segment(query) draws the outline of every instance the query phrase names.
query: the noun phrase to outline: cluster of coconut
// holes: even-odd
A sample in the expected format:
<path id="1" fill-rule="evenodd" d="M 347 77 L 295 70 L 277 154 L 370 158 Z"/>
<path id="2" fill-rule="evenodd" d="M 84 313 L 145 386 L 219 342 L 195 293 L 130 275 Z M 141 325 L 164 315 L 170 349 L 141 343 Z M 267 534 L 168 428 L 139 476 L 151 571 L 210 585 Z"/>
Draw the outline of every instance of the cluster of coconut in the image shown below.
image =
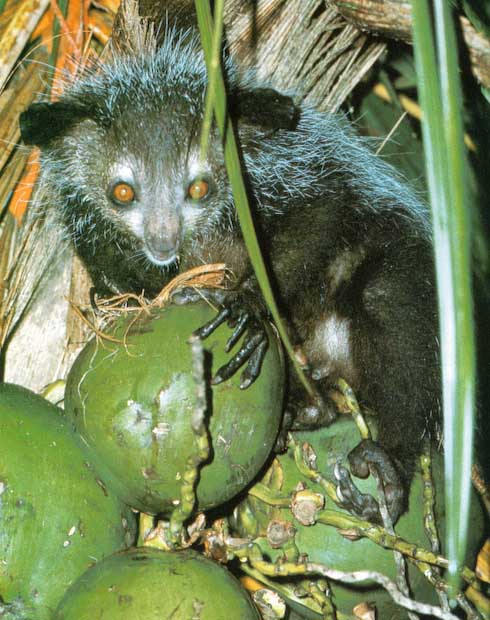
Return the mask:
<path id="1" fill-rule="evenodd" d="M 4 383 L 0 388 L 0 616 L 12 620 L 112 620 L 132 618 L 140 620 L 202 620 L 278 618 L 323 618 L 331 607 L 352 618 L 363 603 L 375 605 L 380 618 L 406 616 L 382 587 L 370 580 L 357 587 L 325 580 L 329 568 L 347 572 L 368 568 L 396 580 L 397 570 L 392 549 L 383 549 L 380 526 L 372 526 L 368 537 L 359 521 L 335 505 L 334 469 L 360 440 L 356 425 L 347 415 L 327 429 L 292 435 L 288 451 L 278 456 L 273 453 L 283 414 L 283 359 L 273 333 L 259 378 L 246 390 L 239 389 L 239 376 L 214 386 L 209 379 L 229 359 L 224 347 L 231 330 L 223 324 L 203 343 L 189 343 L 190 334 L 213 317 L 215 311 L 203 302 L 185 305 L 145 309 L 118 317 L 102 336 L 95 336 L 80 353 L 67 379 L 63 411 L 26 389 Z M 421 547 L 429 547 L 423 516 L 424 481 L 418 472 L 412 486 L 409 511 L 397 524 L 398 535 Z M 434 604 L 437 593 L 415 565 L 410 566 L 411 586 L 418 599 Z M 437 523 L 443 524 L 442 464 L 438 456 L 433 461 Z M 243 570 L 255 578 L 255 603 L 237 578 Z M 475 550 L 482 527 L 482 514 L 474 508 L 471 550 Z M 375 481 L 358 481 L 362 491 L 376 493 Z M 260 595 L 278 591 L 280 604 Z"/>

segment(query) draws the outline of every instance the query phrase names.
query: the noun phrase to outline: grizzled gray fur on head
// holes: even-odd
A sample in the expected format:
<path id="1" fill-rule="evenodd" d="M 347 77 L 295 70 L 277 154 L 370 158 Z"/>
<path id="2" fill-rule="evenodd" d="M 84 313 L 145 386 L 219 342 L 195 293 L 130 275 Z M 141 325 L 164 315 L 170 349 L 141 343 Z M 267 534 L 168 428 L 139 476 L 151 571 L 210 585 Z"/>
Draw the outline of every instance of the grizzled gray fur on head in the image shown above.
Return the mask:
<path id="1" fill-rule="evenodd" d="M 97 261 L 103 269 L 91 274 L 98 280 L 101 273 L 109 290 L 144 288 L 147 292 L 156 290 L 177 268 L 183 255 L 203 240 L 237 228 L 235 209 L 225 171 L 222 146 L 215 129 L 206 161 L 200 167 L 199 142 L 207 76 L 203 57 L 197 37 L 169 29 L 160 49 L 147 49 L 128 55 L 114 53 L 111 59 L 70 84 L 57 103 L 36 103 L 20 116 L 23 141 L 41 146 L 42 182 L 53 208 L 59 209 L 66 230 L 87 265 Z M 285 212 L 306 200 L 325 195 L 328 210 L 328 197 L 338 192 L 340 185 L 356 195 L 356 209 L 399 209 L 402 216 L 413 220 L 417 234 L 428 234 L 425 210 L 390 167 L 372 154 L 365 141 L 355 135 L 342 118 L 295 104 L 292 98 L 259 85 L 250 76 L 240 77 L 230 61 L 226 63 L 230 113 L 235 117 L 242 146 L 245 176 L 259 217 Z M 132 204 L 118 204 L 110 195 L 116 184 L 127 183 L 136 193 Z M 188 194 L 189 183 L 203 176 L 210 189 L 203 200 L 192 200 Z M 114 273 L 114 268 L 128 272 L 120 283 Z"/>

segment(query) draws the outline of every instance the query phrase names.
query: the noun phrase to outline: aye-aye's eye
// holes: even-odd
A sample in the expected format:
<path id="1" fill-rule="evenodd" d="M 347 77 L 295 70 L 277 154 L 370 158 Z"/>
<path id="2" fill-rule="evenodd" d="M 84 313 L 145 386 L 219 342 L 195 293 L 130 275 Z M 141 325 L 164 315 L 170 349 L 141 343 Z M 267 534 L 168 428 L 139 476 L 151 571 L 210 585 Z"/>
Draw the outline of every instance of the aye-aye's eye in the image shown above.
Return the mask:
<path id="1" fill-rule="evenodd" d="M 196 201 L 202 200 L 204 198 L 208 195 L 210 187 L 208 182 L 203 179 L 197 179 L 192 181 L 188 187 L 187 193 L 189 198 Z"/>
<path id="2" fill-rule="evenodd" d="M 126 205 L 132 203 L 135 198 L 135 191 L 133 187 L 129 184 L 124 182 L 119 182 L 112 187 L 110 194 L 111 199 L 120 204 Z"/>

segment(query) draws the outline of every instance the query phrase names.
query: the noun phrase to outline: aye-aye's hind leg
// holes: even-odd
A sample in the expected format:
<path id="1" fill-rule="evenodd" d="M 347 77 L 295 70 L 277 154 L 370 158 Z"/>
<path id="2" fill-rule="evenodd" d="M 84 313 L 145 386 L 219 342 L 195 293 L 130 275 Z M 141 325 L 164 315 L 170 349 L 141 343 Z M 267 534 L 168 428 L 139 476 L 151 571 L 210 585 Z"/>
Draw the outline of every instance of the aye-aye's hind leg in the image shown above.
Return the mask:
<path id="1" fill-rule="evenodd" d="M 439 414 L 439 372 L 436 341 L 437 321 L 432 272 L 432 262 L 424 248 L 414 246 L 397 252 L 395 256 L 385 256 L 376 268 L 371 265 L 371 276 L 365 279 L 359 301 L 351 320 L 352 332 L 353 360 L 359 374 L 359 397 L 378 415 L 378 430 L 377 441 L 364 440 L 349 454 L 350 470 L 356 476 L 365 478 L 374 467 L 382 478 L 389 511 L 394 522 L 407 509 L 409 488 L 413 476 L 416 458 L 421 452 L 423 437 L 434 427 Z M 376 518 L 375 514 L 365 514 L 369 518 Z M 414 272 L 414 264 L 418 265 L 419 271 Z"/>

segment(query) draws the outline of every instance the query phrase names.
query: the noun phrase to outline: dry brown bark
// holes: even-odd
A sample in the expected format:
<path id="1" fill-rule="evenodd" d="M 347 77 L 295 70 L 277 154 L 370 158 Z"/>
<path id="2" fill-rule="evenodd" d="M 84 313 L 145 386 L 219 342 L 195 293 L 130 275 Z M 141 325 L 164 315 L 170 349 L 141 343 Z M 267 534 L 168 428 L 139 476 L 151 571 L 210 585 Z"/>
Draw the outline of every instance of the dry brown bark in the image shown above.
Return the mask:
<path id="1" fill-rule="evenodd" d="M 412 42 L 412 17 L 411 2 L 404 0 L 327 0 L 327 3 L 337 8 L 339 12 L 348 22 L 362 30 L 390 38 Z M 459 18 L 460 33 L 466 47 L 462 51 L 467 53 L 474 76 L 483 87 L 490 88 L 490 42 L 483 34 L 478 32 L 464 16 Z"/>
<path id="2" fill-rule="evenodd" d="M 240 68 L 254 68 L 259 77 L 277 88 L 291 90 L 305 97 L 322 110 L 337 111 L 348 95 L 369 70 L 385 49 L 385 43 L 378 38 L 370 37 L 345 21 L 335 7 L 327 5 L 324 0 L 226 0 L 224 20 L 228 47 Z M 190 0 L 139 0 L 140 14 L 158 23 L 177 21 L 181 27 L 196 28 L 195 4 Z M 115 40 L 117 45 L 124 45 L 119 17 L 115 24 Z"/>

